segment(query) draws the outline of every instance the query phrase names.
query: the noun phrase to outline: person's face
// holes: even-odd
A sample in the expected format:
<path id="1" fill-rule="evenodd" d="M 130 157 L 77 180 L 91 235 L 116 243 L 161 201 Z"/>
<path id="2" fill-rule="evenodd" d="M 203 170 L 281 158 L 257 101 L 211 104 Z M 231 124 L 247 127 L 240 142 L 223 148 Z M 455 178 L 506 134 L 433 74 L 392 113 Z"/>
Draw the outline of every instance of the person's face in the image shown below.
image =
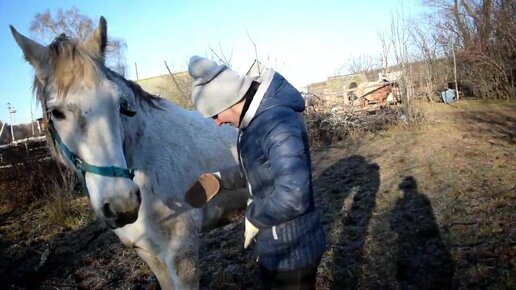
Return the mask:
<path id="1" fill-rule="evenodd" d="M 223 124 L 228 124 L 238 129 L 240 116 L 243 106 L 243 102 L 239 102 L 231 107 L 212 117 L 212 118 L 217 126 L 221 126 Z"/>

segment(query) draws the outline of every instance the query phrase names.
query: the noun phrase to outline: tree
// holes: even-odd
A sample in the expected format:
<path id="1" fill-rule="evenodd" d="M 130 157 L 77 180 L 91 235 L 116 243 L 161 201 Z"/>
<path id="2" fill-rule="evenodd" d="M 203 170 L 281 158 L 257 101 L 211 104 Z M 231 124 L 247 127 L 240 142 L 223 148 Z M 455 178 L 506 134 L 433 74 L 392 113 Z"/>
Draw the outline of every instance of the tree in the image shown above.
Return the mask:
<path id="1" fill-rule="evenodd" d="M 378 38 L 380 42 L 381 48 L 380 59 L 381 57 L 382 72 L 387 75 L 389 68 L 389 57 L 391 48 L 391 44 L 389 43 L 387 33 L 384 29 L 378 31 Z"/>
<path id="2" fill-rule="evenodd" d="M 403 103 L 403 110 L 408 123 L 418 126 L 422 124 L 424 120 L 424 115 L 423 111 L 415 100 L 416 95 L 414 90 L 416 86 L 413 69 L 416 59 L 413 44 L 411 41 L 410 19 L 406 16 L 406 11 L 400 2 L 396 8 L 391 13 L 391 18 L 390 29 L 383 38 L 383 41 L 390 40 L 389 49 L 384 50 L 392 53 L 393 59 L 396 69 L 400 74 L 397 79 L 399 87 L 398 91 Z M 385 44 L 381 46 L 387 47 Z"/>
<path id="3" fill-rule="evenodd" d="M 378 70 L 381 65 L 379 59 L 371 55 L 365 54 L 360 54 L 360 55 L 349 58 L 347 62 L 347 71 L 352 74 L 365 73 L 370 73 L 374 71 Z"/>
<path id="4" fill-rule="evenodd" d="M 68 37 L 84 39 L 88 37 L 93 31 L 95 27 L 94 22 L 91 18 L 81 14 L 76 6 L 68 10 L 59 9 L 54 16 L 49 10 L 35 15 L 30 27 L 31 36 L 35 39 L 43 43 L 48 43 L 64 32 Z M 106 52 L 106 65 L 123 76 L 125 76 L 127 69 L 125 58 L 125 51 L 127 46 L 124 40 L 117 38 L 109 37 Z"/>
<path id="5" fill-rule="evenodd" d="M 410 39 L 410 24 L 403 6 L 397 6 L 391 15 L 390 34 L 390 40 L 391 42 L 390 47 L 393 54 L 396 65 L 400 68 L 402 76 L 398 81 L 401 89 L 400 92 L 402 98 L 405 104 L 409 104 L 412 100 L 413 94 L 413 82 L 411 66 L 414 59 L 411 54 Z"/>
<path id="6" fill-rule="evenodd" d="M 416 50 L 418 59 L 424 66 L 419 73 L 423 76 L 424 90 L 424 94 L 429 102 L 434 102 L 433 98 L 437 92 L 445 88 L 444 85 L 448 83 L 450 76 L 450 71 L 447 67 L 441 50 L 435 32 L 427 29 L 420 24 L 414 21 L 410 31 L 412 42 Z"/>
<path id="7" fill-rule="evenodd" d="M 427 6 L 433 9 L 433 23 L 439 33 L 438 39 L 447 47 L 448 55 L 452 51 L 451 40 L 455 43 L 459 70 L 464 79 L 474 84 L 483 98 L 514 98 L 516 89 L 514 85 L 516 66 L 516 3 L 512 0 L 479 0 L 475 1 L 457 0 L 427 0 Z"/>

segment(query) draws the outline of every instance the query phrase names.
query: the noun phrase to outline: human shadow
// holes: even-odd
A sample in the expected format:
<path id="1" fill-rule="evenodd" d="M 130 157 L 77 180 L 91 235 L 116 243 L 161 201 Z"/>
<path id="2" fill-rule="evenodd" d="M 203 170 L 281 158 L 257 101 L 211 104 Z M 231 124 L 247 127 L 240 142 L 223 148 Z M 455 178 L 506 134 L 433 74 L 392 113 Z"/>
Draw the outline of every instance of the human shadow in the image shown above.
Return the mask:
<path id="1" fill-rule="evenodd" d="M 397 246 L 396 279 L 401 289 L 452 289 L 456 288 L 453 284 L 454 267 L 451 255 L 440 236 L 439 229 L 435 219 L 430 201 L 423 193 L 418 192 L 417 183 L 414 177 L 408 176 L 403 179 L 399 186 L 403 193 L 403 197 L 398 199 L 390 217 L 390 227 L 397 235 Z"/>
<path id="2" fill-rule="evenodd" d="M 317 207 L 321 215 L 321 221 L 326 232 L 328 248 L 321 262 L 317 284 L 319 289 L 356 289 L 361 278 L 364 261 L 364 247 L 370 220 L 376 204 L 376 198 L 380 183 L 380 167 L 375 163 L 370 163 L 364 156 L 355 155 L 340 160 L 325 170 L 321 174 L 314 182 L 315 198 Z"/>

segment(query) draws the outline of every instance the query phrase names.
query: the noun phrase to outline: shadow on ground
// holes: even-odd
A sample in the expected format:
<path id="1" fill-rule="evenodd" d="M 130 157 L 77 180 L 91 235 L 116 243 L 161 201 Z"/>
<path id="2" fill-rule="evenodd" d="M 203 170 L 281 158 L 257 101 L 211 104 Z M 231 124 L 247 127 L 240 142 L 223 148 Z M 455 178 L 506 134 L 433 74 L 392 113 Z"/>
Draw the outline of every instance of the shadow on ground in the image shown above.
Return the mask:
<path id="1" fill-rule="evenodd" d="M 380 183 L 379 166 L 375 163 L 370 163 L 362 156 L 354 155 L 340 160 L 322 172 L 320 176 L 314 181 L 316 202 L 327 237 L 328 249 L 321 262 L 317 283 L 319 289 L 332 289 L 341 288 L 356 289 L 361 273 L 364 256 L 364 247 L 369 222 L 372 216 Z"/>
<path id="2" fill-rule="evenodd" d="M 401 289 L 454 289 L 453 282 L 454 268 L 451 255 L 441 238 L 429 199 L 422 193 L 418 191 L 417 182 L 411 175 L 403 179 L 399 186 L 403 193 L 403 197 L 397 200 L 389 221 L 391 229 L 397 234 L 396 247 L 396 280 Z"/>
<path id="3" fill-rule="evenodd" d="M 377 163 L 370 162 L 363 156 L 355 155 L 340 160 L 322 172 L 319 178 L 314 181 L 316 201 L 328 239 L 328 249 L 323 258 L 319 268 L 317 284 L 318 289 L 367 289 L 371 287 L 381 289 L 392 287 L 399 289 L 453 289 L 454 268 L 451 255 L 440 236 L 430 201 L 423 193 L 418 192 L 416 180 L 412 177 L 405 177 L 399 186 L 404 196 L 398 199 L 390 215 L 389 225 L 396 238 L 395 244 L 384 250 L 393 253 L 396 258 L 394 270 L 385 277 L 377 277 L 372 281 L 366 272 L 370 258 L 365 250 L 366 241 L 370 240 L 369 233 L 369 226 L 376 206 L 380 184 L 380 168 Z"/>
<path id="4" fill-rule="evenodd" d="M 0 241 L 0 255 L 1 259 L 0 268 L 0 288 L 5 289 L 106 289 L 126 288 L 130 285 L 131 289 L 156 289 L 157 283 L 154 278 L 142 273 L 138 268 L 142 266 L 142 262 L 138 261 L 132 265 L 132 272 L 121 271 L 114 265 L 119 265 L 120 259 L 127 261 L 134 255 L 129 253 L 114 234 L 98 222 L 93 222 L 78 230 L 59 233 L 49 240 L 34 239 L 30 240 L 26 239 L 15 242 Z M 5 220 L 1 223 L 9 222 Z"/>

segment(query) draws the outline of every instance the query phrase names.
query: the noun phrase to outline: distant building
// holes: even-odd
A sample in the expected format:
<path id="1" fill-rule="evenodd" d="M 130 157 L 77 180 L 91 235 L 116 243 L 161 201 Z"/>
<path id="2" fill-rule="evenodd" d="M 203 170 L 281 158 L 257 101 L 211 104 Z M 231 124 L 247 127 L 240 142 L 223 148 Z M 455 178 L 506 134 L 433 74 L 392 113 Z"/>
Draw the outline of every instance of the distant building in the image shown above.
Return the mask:
<path id="1" fill-rule="evenodd" d="M 382 74 L 377 71 L 370 71 L 372 72 L 343 75 L 328 77 L 326 81 L 309 84 L 307 87 L 307 93 L 315 95 L 318 99 L 330 104 L 335 104 L 339 103 L 344 105 L 352 103 L 363 97 L 367 96 L 376 91 L 387 83 L 393 83 L 397 81 L 402 73 L 398 72 L 393 72 L 386 74 Z"/>

